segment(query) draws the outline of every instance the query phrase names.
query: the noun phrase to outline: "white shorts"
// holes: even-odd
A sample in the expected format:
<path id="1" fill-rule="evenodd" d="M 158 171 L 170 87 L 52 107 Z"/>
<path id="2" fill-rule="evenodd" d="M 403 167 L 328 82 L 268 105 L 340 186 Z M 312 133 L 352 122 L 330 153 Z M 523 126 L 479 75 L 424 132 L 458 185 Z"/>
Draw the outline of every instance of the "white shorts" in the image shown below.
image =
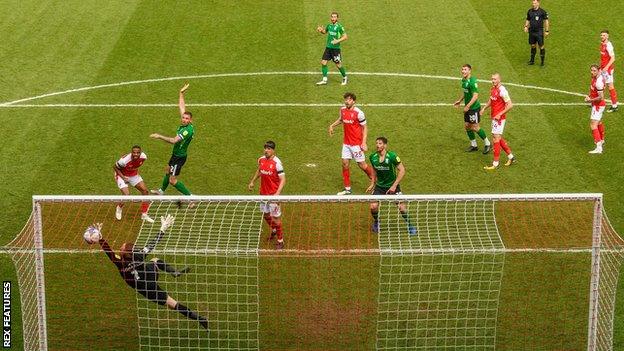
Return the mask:
<path id="1" fill-rule="evenodd" d="M 354 159 L 357 163 L 364 162 L 366 158 L 364 153 L 359 145 L 349 145 L 343 144 L 342 153 L 342 159 Z"/>
<path id="2" fill-rule="evenodd" d="M 612 70 L 610 74 L 608 71 L 602 71 L 602 76 L 605 84 L 612 84 L 614 81 L 614 70 Z"/>
<path id="3" fill-rule="evenodd" d="M 115 175 L 115 179 L 117 183 L 117 185 L 119 189 L 127 188 L 129 184 L 134 187 L 138 184 L 143 181 L 142 177 L 139 175 L 128 177 L 128 182 L 124 181 L 124 179 L 116 174 Z"/>
<path id="4" fill-rule="evenodd" d="M 491 128 L 491 133 L 494 134 L 502 135 L 503 133 L 506 121 L 507 120 L 498 120 L 492 119 L 491 123 L 492 129 Z"/>
<path id="5" fill-rule="evenodd" d="M 278 203 L 271 203 L 263 202 L 265 203 L 260 203 L 260 210 L 264 213 L 269 213 L 273 217 L 280 217 L 281 215 L 281 209 Z"/>
<path id="6" fill-rule="evenodd" d="M 593 106 L 592 104 L 591 109 L 591 114 L 590 119 L 595 121 L 599 121 L 602 119 L 603 113 L 605 109 L 605 106 Z"/>

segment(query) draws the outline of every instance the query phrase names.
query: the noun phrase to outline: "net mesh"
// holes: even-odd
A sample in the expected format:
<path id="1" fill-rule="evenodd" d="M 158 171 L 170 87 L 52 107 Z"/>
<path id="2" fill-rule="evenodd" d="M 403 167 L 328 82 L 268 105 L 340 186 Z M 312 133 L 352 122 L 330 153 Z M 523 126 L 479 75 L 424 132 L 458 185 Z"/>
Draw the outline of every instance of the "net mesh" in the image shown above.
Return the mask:
<path id="1" fill-rule="evenodd" d="M 255 198 L 189 198 L 151 197 L 150 215 L 154 218 L 173 213 L 176 221 L 147 259 L 157 258 L 178 269 L 188 268 L 188 272 L 177 277 L 160 271 L 158 284 L 172 298 L 210 321 L 208 330 L 182 314 L 148 300 L 125 285 L 98 245 L 87 245 L 81 237 L 85 228 L 93 222 L 104 222 L 103 235 L 116 252 L 125 241 L 141 247 L 158 235 L 160 225 L 140 221 L 140 197 L 126 197 L 122 221 L 115 220 L 116 197 L 98 198 L 37 199 L 42 213 L 34 212 L 21 233 L 5 249 L 11 253 L 17 272 L 20 290 L 25 349 L 110 349 L 144 350 L 171 349 L 490 349 L 576 349 L 609 350 L 613 348 L 613 325 L 617 284 L 623 258 L 624 243 L 600 209 L 599 247 L 593 247 L 597 197 L 547 195 L 526 197 L 484 196 L 376 198 L 368 197 L 293 197 L 280 199 L 286 247 L 278 251 L 258 208 L 263 199 Z M 379 231 L 373 233 L 370 203 L 379 203 Z M 41 218 L 42 251 L 36 251 L 37 218 Z M 44 257 L 44 274 L 38 273 L 36 259 Z M 73 300 L 98 301 L 74 307 Z M 38 304 L 45 290 L 45 310 Z M 590 300 L 597 301 L 592 314 Z"/>

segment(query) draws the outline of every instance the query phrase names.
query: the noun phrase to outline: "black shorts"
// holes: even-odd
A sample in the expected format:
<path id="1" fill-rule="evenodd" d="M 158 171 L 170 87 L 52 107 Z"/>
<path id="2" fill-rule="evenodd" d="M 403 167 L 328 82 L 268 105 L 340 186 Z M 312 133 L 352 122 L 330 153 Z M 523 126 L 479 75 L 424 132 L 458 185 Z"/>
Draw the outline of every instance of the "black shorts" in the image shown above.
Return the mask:
<path id="1" fill-rule="evenodd" d="M 332 61 L 337 64 L 341 62 L 341 50 L 339 49 L 327 48 L 326 47 L 322 57 L 322 60 Z"/>
<path id="2" fill-rule="evenodd" d="M 167 299 L 168 295 L 166 291 L 159 287 L 159 285 L 155 282 L 146 282 L 141 284 L 137 284 L 136 288 L 135 288 L 138 293 L 142 295 L 149 300 L 163 306 L 166 304 Z"/>
<path id="3" fill-rule="evenodd" d="M 168 164 L 170 168 L 169 173 L 171 175 L 172 175 L 176 176 L 180 174 L 182 166 L 185 164 L 187 158 L 186 156 L 180 157 L 181 156 L 172 155 L 170 159 Z"/>
<path id="4" fill-rule="evenodd" d="M 373 193 L 373 195 L 400 195 L 402 194 L 400 186 L 400 185 L 401 184 L 397 185 L 396 190 L 394 194 L 387 194 L 387 191 L 391 188 L 387 187 L 389 188 L 380 187 L 376 185 L 375 186 Z"/>
<path id="5" fill-rule="evenodd" d="M 529 34 L 528 41 L 530 45 L 533 45 L 537 43 L 540 47 L 543 46 L 544 46 L 544 36 L 542 31 L 538 31 L 540 32 L 529 32 Z"/>
<path id="6" fill-rule="evenodd" d="M 480 121 L 480 109 L 473 109 L 464 113 L 464 121 L 467 123 L 473 124 L 481 122 Z"/>

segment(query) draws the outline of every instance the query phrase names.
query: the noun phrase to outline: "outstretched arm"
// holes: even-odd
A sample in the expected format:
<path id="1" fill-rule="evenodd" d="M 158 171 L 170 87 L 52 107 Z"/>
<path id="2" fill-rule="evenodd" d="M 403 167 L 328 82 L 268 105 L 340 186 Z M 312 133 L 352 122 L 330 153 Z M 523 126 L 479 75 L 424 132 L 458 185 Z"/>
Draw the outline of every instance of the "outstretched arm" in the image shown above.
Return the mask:
<path id="1" fill-rule="evenodd" d="M 180 89 L 179 96 L 179 107 L 181 117 L 186 111 L 184 95 L 189 86 L 189 84 L 187 83 Z"/>
<path id="2" fill-rule="evenodd" d="M 146 255 L 152 251 L 160 241 L 163 237 L 165 235 L 165 231 L 173 224 L 175 218 L 171 215 L 161 216 L 161 227 L 159 232 L 156 238 L 154 238 L 148 242 L 144 248 L 140 250 L 140 253 Z"/>

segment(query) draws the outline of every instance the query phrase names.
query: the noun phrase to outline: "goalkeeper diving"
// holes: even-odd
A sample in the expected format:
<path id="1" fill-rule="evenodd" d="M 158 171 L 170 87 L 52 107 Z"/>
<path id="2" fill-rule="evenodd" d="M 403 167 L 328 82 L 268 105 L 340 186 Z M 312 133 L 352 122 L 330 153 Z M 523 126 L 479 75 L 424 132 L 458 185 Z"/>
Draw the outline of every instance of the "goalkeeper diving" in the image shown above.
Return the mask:
<path id="1" fill-rule="evenodd" d="M 133 244 L 126 242 L 122 244 L 119 253 L 115 253 L 103 237 L 99 240 L 99 244 L 108 257 L 117 268 L 121 276 L 127 284 L 149 300 L 160 305 L 165 305 L 170 309 L 178 312 L 190 319 L 197 320 L 202 327 L 208 330 L 208 322 L 206 318 L 191 310 L 174 299 L 158 285 L 159 271 L 164 271 L 175 277 L 177 277 L 191 270 L 187 267 L 179 271 L 159 258 L 153 258 L 146 262 L 146 257 L 156 246 L 163 237 L 168 228 L 173 225 L 174 219 L 172 215 L 161 216 L 161 227 L 157 237 L 152 239 L 141 249 L 135 249 Z M 101 234 L 102 223 L 95 223 L 87 229 L 90 230 L 98 230 Z"/>

